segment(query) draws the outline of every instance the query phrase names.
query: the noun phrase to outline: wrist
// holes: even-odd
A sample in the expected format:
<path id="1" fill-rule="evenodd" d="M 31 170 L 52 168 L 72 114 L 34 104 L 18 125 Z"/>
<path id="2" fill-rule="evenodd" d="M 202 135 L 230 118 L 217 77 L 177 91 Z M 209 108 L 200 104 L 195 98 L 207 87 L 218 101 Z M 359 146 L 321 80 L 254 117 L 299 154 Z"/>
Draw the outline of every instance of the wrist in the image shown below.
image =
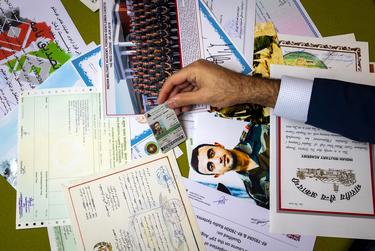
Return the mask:
<path id="1" fill-rule="evenodd" d="M 280 80 L 263 78 L 247 76 L 243 76 L 245 77 L 243 84 L 243 99 L 244 97 L 243 103 L 250 103 L 257 104 L 268 107 L 274 107 L 276 103 L 280 87 Z"/>

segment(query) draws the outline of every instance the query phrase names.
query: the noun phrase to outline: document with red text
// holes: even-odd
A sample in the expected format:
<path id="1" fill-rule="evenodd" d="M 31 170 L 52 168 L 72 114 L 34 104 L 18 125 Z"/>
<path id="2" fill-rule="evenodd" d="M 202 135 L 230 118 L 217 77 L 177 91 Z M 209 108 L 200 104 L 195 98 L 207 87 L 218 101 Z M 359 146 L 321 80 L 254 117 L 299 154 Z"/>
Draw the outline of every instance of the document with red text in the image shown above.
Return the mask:
<path id="1" fill-rule="evenodd" d="M 271 115 L 271 158 L 270 177 L 272 186 L 270 203 L 271 221 L 270 231 L 275 233 L 296 232 L 313 235 L 368 239 L 375 239 L 374 229 L 375 225 L 374 176 L 374 146 L 366 143 L 356 142 L 339 135 L 332 133 L 304 124 Z M 374 79 L 368 72 L 343 72 L 338 69 L 333 70 L 321 69 L 309 69 L 300 67 L 282 66 L 271 66 L 271 77 L 279 78 L 283 75 L 313 79 L 314 77 L 339 79 L 345 81 L 361 84 L 375 85 Z M 356 123 L 350 120 L 350 114 L 348 114 L 348 123 Z"/>

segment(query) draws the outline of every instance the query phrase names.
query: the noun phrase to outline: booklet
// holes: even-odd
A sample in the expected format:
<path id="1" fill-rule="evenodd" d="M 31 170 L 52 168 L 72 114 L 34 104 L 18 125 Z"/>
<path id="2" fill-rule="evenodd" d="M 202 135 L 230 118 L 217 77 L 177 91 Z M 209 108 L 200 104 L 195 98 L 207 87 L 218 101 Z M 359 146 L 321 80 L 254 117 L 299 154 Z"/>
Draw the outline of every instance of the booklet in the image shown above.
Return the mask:
<path id="1" fill-rule="evenodd" d="M 94 177 L 88 178 L 70 184 L 65 188 L 66 199 L 76 238 L 81 250 L 204 250 L 204 246 L 192 208 L 183 185 L 177 163 L 173 151 L 167 154 L 155 156 L 132 162 L 118 169 Z"/>

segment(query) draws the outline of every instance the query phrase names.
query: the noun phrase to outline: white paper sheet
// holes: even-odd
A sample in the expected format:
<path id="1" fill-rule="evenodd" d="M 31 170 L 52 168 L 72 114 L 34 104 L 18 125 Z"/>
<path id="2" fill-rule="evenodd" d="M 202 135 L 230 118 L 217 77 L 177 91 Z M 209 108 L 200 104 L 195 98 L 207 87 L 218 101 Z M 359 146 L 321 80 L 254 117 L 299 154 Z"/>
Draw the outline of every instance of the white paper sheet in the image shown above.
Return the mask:
<path id="1" fill-rule="evenodd" d="M 199 22 L 202 35 L 201 40 L 202 38 L 203 50 L 203 58 L 206 59 L 231 70 L 245 74 L 250 74 L 252 70 L 252 64 L 251 66 L 252 59 L 250 63 L 241 50 L 237 46 L 233 39 L 219 22 L 203 0 L 199 0 L 199 5 L 200 17 Z M 251 16 L 252 10 L 250 9 L 246 9 L 247 14 Z M 251 7 L 251 4 L 247 5 Z"/>
<path id="2" fill-rule="evenodd" d="M 180 176 L 178 167 L 173 151 L 167 154 L 155 156 L 133 162 L 119 169 L 72 183 L 66 189 L 66 198 L 78 244 L 83 251 L 100 246 L 112 247 L 108 250 L 204 250 L 199 230 L 193 212 Z"/>
<path id="3" fill-rule="evenodd" d="M 104 119 L 102 115 L 100 94 L 91 89 L 84 88 L 79 90 L 73 89 L 37 90 L 29 91 L 23 94 L 20 106 L 19 135 L 19 156 L 20 170 L 17 176 L 17 207 L 16 228 L 31 228 L 69 224 L 68 214 L 64 199 L 62 186 L 73 180 L 121 165 L 130 160 L 130 132 L 127 118 L 112 118 Z"/>
<path id="4" fill-rule="evenodd" d="M 91 11 L 95 12 L 99 10 L 99 2 L 101 1 L 97 0 L 81 0 L 81 2 L 87 6 Z"/>
<path id="5" fill-rule="evenodd" d="M 317 37 L 321 36 L 317 28 L 307 13 L 303 6 L 299 0 L 287 0 L 283 1 L 267 0 L 256 0 L 256 21 L 257 23 L 270 21 L 274 23 L 275 26 L 278 33 L 290 34 L 295 35 Z"/>
<path id="6" fill-rule="evenodd" d="M 271 201 L 270 216 L 271 222 L 270 231 L 275 233 L 286 232 L 294 232 L 299 231 L 300 233 L 314 235 L 352 238 L 369 239 L 375 239 L 374 231 L 372 231 L 375 227 L 375 221 L 374 217 L 325 215 L 301 213 L 291 213 L 279 212 L 277 209 L 278 202 L 277 197 L 278 192 L 277 187 L 278 182 L 277 164 L 277 127 L 275 116 L 271 116 L 271 174 Z M 279 78 L 284 75 L 309 79 L 316 77 L 335 79 L 356 83 L 375 85 L 375 79 L 370 73 L 350 72 L 346 72 L 339 69 L 331 70 L 315 69 L 309 68 L 271 65 L 271 78 Z M 373 150 L 372 155 L 375 155 Z"/>
<path id="7" fill-rule="evenodd" d="M 19 95 L 21 91 L 35 88 L 44 81 L 67 61 L 72 56 L 81 54 L 86 47 L 83 40 L 62 4 L 59 0 L 40 0 L 34 1 L 12 0 L 7 1 L 1 0 L 0 5 L 1 10 L 0 49 L 0 120 L 10 112 L 16 108 L 19 100 Z"/>
<path id="8" fill-rule="evenodd" d="M 130 116 L 129 119 L 130 123 L 131 139 L 131 152 L 133 160 L 153 155 L 160 153 L 160 148 L 151 130 L 144 115 L 137 115 L 135 116 Z"/>
<path id="9" fill-rule="evenodd" d="M 179 118 L 180 121 L 183 127 L 185 133 L 188 138 L 193 138 L 195 134 L 195 130 L 196 126 L 195 123 L 196 119 L 194 113 L 192 112 L 184 112 Z"/>
<path id="10" fill-rule="evenodd" d="M 330 38 L 328 39 L 286 35 L 282 34 L 278 34 L 281 49 L 283 54 L 284 64 L 294 66 L 299 66 L 328 69 L 339 69 L 343 71 L 358 72 L 369 72 L 369 61 L 368 42 L 355 42 L 349 43 L 346 41 L 338 40 L 341 38 Z"/>
<path id="11" fill-rule="evenodd" d="M 193 207 L 202 235 L 207 250 L 240 250 L 244 251 L 251 250 L 268 250 L 272 251 L 277 250 L 283 251 L 300 250 L 312 250 L 314 246 L 315 237 L 307 236 L 303 236 L 296 234 L 270 234 L 268 230 L 269 226 L 269 211 L 263 208 L 254 205 L 248 201 L 224 194 L 216 190 L 212 189 L 190 180 L 184 178 L 184 183 L 187 189 L 187 192 Z"/>
<path id="12" fill-rule="evenodd" d="M 350 33 L 348 34 L 343 34 L 331 36 L 327 36 L 323 38 L 326 39 L 331 39 L 329 40 L 333 39 L 334 41 L 349 42 L 349 43 L 356 42 L 355 34 L 354 33 Z"/>
<path id="13" fill-rule="evenodd" d="M 333 133 L 318 129 L 312 126 L 285 119 L 277 121 L 278 132 L 277 151 L 279 157 L 277 162 L 278 192 L 278 202 L 277 207 L 280 212 L 296 212 L 331 214 L 337 214 L 353 216 L 358 215 L 375 217 L 375 211 L 373 195 L 373 185 L 371 160 L 372 150 L 367 143 L 354 141 Z"/>
<path id="14" fill-rule="evenodd" d="M 233 0 L 229 1 L 225 0 L 203 0 L 214 15 L 216 19 L 221 26 L 226 32 L 235 44 L 238 49 L 242 52 L 246 59 L 251 66 L 253 61 L 254 37 L 255 15 L 255 0 Z M 203 33 L 204 38 L 205 37 L 206 33 Z"/>
<path id="15" fill-rule="evenodd" d="M 35 87 L 38 89 L 59 88 L 76 87 L 82 87 L 87 88 L 94 87 L 101 90 L 100 50 L 100 47 L 94 46 L 88 46 L 87 51 L 67 62 L 62 66 L 41 85 Z M 0 123 L 0 137 L 3 141 L 0 145 L 0 174 L 14 187 L 16 187 L 16 176 L 18 171 L 17 154 L 17 150 L 18 140 L 17 136 L 18 120 L 18 109 L 16 109 L 9 113 Z"/>
<path id="16" fill-rule="evenodd" d="M 77 251 L 79 250 L 75 239 L 72 227 L 69 225 L 65 226 L 53 227 L 47 227 L 51 251 Z"/>

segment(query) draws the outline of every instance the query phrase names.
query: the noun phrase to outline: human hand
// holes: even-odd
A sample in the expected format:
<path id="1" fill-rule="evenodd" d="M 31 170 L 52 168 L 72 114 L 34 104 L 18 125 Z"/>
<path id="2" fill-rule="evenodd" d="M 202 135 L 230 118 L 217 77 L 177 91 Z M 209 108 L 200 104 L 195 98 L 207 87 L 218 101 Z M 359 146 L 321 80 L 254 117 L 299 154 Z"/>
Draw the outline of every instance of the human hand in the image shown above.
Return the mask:
<path id="1" fill-rule="evenodd" d="M 217 107 L 225 107 L 240 103 L 245 103 L 249 90 L 248 81 L 247 76 L 232 71 L 205 60 L 198 60 L 177 72 L 166 80 L 159 94 L 158 103 L 161 104 L 167 101 L 169 107 L 175 109 L 176 113 L 185 112 L 191 110 L 191 105 L 198 104 L 205 104 Z"/>

